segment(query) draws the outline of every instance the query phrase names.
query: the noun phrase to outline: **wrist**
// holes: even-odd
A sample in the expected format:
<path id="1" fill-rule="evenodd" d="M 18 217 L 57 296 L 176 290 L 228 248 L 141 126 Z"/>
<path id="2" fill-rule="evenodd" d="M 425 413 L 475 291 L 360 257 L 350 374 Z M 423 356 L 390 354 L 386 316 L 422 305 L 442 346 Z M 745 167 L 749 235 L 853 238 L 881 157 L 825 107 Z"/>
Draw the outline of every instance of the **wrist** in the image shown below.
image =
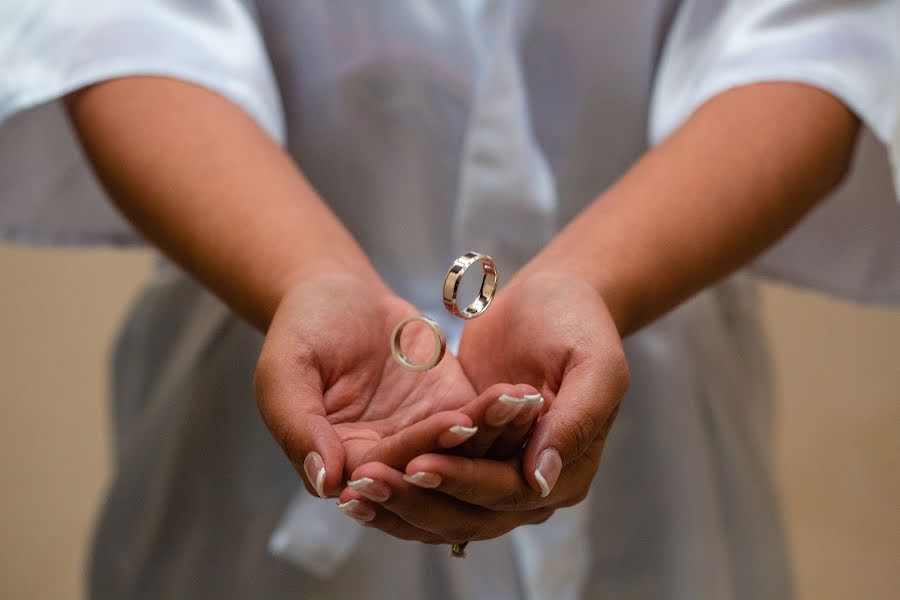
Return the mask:
<path id="1" fill-rule="evenodd" d="M 567 288 L 573 285 L 589 287 L 599 298 L 606 307 L 619 333 L 623 337 L 633 330 L 631 315 L 627 309 L 629 303 L 621 297 L 620 290 L 612 284 L 613 271 L 609 264 L 605 264 L 593 258 L 589 260 L 576 253 L 558 251 L 551 245 L 523 267 L 511 282 L 510 286 L 515 285 L 517 281 L 523 280 Z"/>
<path id="2" fill-rule="evenodd" d="M 298 293 L 305 294 L 329 294 L 336 289 L 348 289 L 365 290 L 365 297 L 375 303 L 381 302 L 380 298 L 393 297 L 392 291 L 365 258 L 332 257 L 311 261 L 301 265 L 281 275 L 275 279 L 264 313 L 265 325 L 266 330 L 278 307 L 282 305 L 288 297 Z"/>

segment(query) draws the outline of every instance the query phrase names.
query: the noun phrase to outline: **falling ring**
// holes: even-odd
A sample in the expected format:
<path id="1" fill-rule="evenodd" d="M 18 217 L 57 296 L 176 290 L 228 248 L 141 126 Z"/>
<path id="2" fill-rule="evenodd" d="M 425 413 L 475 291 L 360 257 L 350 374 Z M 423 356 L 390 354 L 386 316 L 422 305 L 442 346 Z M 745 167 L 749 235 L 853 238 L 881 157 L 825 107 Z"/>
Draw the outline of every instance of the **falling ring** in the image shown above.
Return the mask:
<path id="1" fill-rule="evenodd" d="M 499 282 L 499 272 L 497 266 L 491 257 L 474 252 L 469 252 L 454 261 L 445 278 L 443 288 L 443 303 L 448 312 L 463 319 L 472 319 L 482 314 L 489 306 L 497 289 Z M 467 269 L 480 262 L 483 266 L 483 276 L 480 288 L 476 299 L 464 309 L 460 309 L 457 298 L 459 287 Z"/>
<path id="2" fill-rule="evenodd" d="M 443 330 L 437 322 L 425 316 L 413 316 L 402 321 L 395 326 L 391 335 L 391 350 L 394 360 L 407 370 L 417 372 L 426 371 L 437 365 L 443 357 L 446 349 L 446 340 Z M 421 322 L 429 327 L 434 336 L 434 349 L 432 355 L 426 362 L 417 364 L 410 361 L 401 349 L 400 340 L 403 329 L 409 324 L 416 321 Z"/>

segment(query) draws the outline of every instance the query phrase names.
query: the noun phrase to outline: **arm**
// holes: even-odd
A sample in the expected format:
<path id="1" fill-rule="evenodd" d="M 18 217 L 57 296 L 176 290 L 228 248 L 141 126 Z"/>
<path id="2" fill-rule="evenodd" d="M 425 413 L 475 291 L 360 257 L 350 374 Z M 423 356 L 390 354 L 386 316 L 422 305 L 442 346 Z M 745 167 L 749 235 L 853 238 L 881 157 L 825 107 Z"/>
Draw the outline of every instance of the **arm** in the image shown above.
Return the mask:
<path id="1" fill-rule="evenodd" d="M 528 298 L 531 305 L 568 304 L 568 310 L 547 311 L 533 324 L 542 332 L 528 348 L 560 359 L 539 369 L 540 376 L 519 379 L 540 388 L 559 382 L 557 400 L 537 427 L 524 455 L 527 476 L 534 490 L 541 489 L 533 473 L 547 448 L 560 452 L 563 466 L 596 447 L 601 433 L 607 430 L 629 377 L 618 338 L 649 323 L 691 295 L 745 264 L 786 232 L 840 181 L 851 160 L 858 123 L 851 111 L 832 95 L 799 83 L 767 83 L 737 88 L 711 99 L 667 140 L 647 153 L 624 176 L 577 217 L 505 289 L 504 301 L 467 331 L 459 354 L 476 387 L 500 374 L 500 369 L 474 357 L 489 352 L 478 343 L 502 334 L 491 330 L 501 320 L 524 320 L 529 307 L 515 298 Z M 500 356 L 503 361 L 529 362 L 529 356 Z M 520 340 L 506 339 L 506 348 L 521 346 Z M 609 319 L 616 330 L 604 330 Z"/>
<path id="2" fill-rule="evenodd" d="M 393 362 L 387 341 L 394 324 L 419 311 L 389 291 L 351 236 L 320 199 L 286 153 L 238 107 L 217 94 L 191 84 L 159 77 L 131 77 L 97 84 L 68 97 L 69 114 L 100 179 L 120 209 L 144 235 L 266 335 L 255 378 L 257 401 L 265 422 L 305 480 L 310 491 L 324 496 L 342 487 L 347 469 L 375 460 L 400 466 L 414 453 L 446 449 L 468 441 L 448 429 L 479 423 L 502 394 L 533 394 L 527 386 L 496 385 L 478 398 L 453 355 L 449 355 L 424 378 L 402 370 Z M 416 344 L 430 352 L 433 341 L 429 332 L 412 332 L 406 351 L 416 354 Z"/>
<path id="3" fill-rule="evenodd" d="M 858 126 L 855 116 L 835 97 L 806 85 L 774 83 L 741 87 L 710 100 L 664 143 L 652 150 L 570 224 L 499 293 L 488 313 L 466 325 L 459 357 L 476 390 L 502 379 L 534 384 L 550 407 L 537 423 L 520 461 L 501 462 L 434 454 L 419 456 L 407 465 L 406 473 L 433 473 L 446 496 L 425 496 L 397 481 L 397 475 L 365 465 L 353 475 L 393 479 L 397 484 L 387 508 L 405 522 L 439 532 L 452 542 L 493 537 L 503 516 L 515 510 L 521 524 L 543 521 L 550 510 L 582 501 L 598 468 L 604 443 L 629 379 L 620 337 L 640 328 L 696 292 L 744 264 L 790 229 L 840 180 L 849 163 Z M 472 508 L 462 516 L 460 500 Z"/>
<path id="4" fill-rule="evenodd" d="M 660 316 L 693 294 L 740 267 L 778 240 L 841 180 L 851 160 L 858 123 L 851 111 L 833 96 L 815 88 L 793 83 L 766 83 L 728 91 L 702 106 L 684 126 L 637 163 L 621 180 L 577 217 L 524 271 L 568 269 L 590 282 L 605 300 L 620 331 L 625 336 Z"/>
<path id="5" fill-rule="evenodd" d="M 265 332 L 277 305 L 292 284 L 312 275 L 333 272 L 351 273 L 381 288 L 382 284 L 363 252 L 296 168 L 288 155 L 241 109 L 217 94 L 191 84 L 159 77 L 132 77 L 103 82 L 72 94 L 67 101 L 70 116 L 88 156 L 112 199 L 140 232 L 231 306 L 236 312 Z"/>

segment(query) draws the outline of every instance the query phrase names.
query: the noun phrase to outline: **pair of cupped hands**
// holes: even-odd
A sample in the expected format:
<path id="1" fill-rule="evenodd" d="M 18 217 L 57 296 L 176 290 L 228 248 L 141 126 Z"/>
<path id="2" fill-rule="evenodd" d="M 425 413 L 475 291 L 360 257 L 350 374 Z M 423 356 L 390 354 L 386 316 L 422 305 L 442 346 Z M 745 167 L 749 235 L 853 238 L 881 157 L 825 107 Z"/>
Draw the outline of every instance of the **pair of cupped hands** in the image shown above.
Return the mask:
<path id="1" fill-rule="evenodd" d="M 401 539 L 451 544 L 497 537 L 519 526 L 544 522 L 556 509 L 583 501 L 598 467 L 604 442 L 629 381 L 620 336 L 600 295 L 578 276 L 540 272 L 520 275 L 499 291 L 487 312 L 465 324 L 458 355 L 447 354 L 437 366 L 425 373 L 404 371 L 392 358 L 388 338 L 396 323 L 419 312 L 376 278 L 329 274 L 305 279 L 285 293 L 271 322 L 256 370 L 255 389 L 262 418 L 313 494 L 338 498 L 339 508 L 355 520 Z M 426 327 L 408 327 L 401 340 L 407 356 L 428 356 L 435 341 Z"/>

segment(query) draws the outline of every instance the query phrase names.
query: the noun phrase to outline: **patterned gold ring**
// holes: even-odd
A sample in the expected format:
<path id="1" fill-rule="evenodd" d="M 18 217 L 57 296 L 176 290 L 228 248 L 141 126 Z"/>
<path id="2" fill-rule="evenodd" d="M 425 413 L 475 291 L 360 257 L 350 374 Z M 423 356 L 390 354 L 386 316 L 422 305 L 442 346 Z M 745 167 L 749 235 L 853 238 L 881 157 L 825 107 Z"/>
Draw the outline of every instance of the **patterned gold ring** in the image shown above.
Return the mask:
<path id="1" fill-rule="evenodd" d="M 448 312 L 463 319 L 471 319 L 480 315 L 488 308 L 499 285 L 499 272 L 497 266 L 491 257 L 474 252 L 469 252 L 454 261 L 445 278 L 443 288 L 443 303 Z M 457 295 L 460 284 L 467 270 L 477 263 L 481 263 L 483 267 L 483 279 L 477 297 L 469 306 L 461 310 L 458 304 Z"/>

